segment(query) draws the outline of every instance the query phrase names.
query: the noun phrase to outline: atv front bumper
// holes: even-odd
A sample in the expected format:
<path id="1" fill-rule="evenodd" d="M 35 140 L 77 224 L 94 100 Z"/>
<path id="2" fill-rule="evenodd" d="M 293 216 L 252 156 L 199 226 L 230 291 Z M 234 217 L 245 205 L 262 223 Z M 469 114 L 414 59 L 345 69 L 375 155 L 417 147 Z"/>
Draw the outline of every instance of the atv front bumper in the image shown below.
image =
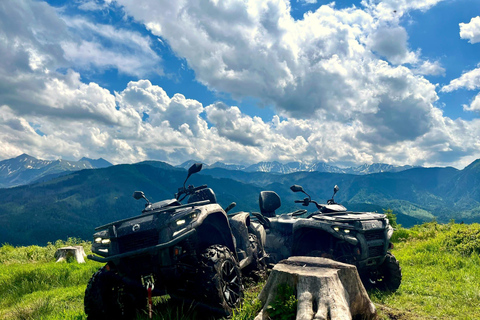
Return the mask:
<path id="1" fill-rule="evenodd" d="M 88 255 L 87 258 L 91 260 L 103 263 L 106 263 L 113 260 L 117 260 L 126 258 L 130 258 L 138 256 L 147 254 L 171 247 L 186 239 L 191 236 L 195 235 L 196 231 L 195 229 L 191 229 L 178 237 L 171 240 L 167 242 L 148 247 L 124 253 L 106 257 L 101 257 L 94 255 Z"/>

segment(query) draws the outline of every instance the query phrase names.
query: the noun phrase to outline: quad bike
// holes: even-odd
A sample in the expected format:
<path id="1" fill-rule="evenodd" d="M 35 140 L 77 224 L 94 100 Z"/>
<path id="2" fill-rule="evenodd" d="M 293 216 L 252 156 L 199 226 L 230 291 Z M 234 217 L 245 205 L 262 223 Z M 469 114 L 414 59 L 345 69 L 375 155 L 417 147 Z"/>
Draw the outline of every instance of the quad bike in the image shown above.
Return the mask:
<path id="1" fill-rule="evenodd" d="M 217 202 L 213 190 L 204 185 L 197 187 L 184 185 L 191 175 L 201 170 L 202 164 L 195 164 L 190 167 L 185 182 L 173 199 L 150 203 L 142 191 L 136 191 L 133 195 L 135 199 L 145 199 L 147 203 L 141 215 L 107 224 L 96 228 L 91 251 L 97 255 L 88 255 L 89 259 L 106 264 L 90 279 L 85 292 L 84 305 L 88 319 L 132 319 L 138 310 L 148 307 L 151 315 L 152 296 L 170 295 L 174 299 L 180 299 L 195 302 L 221 315 L 227 315 L 240 304 L 243 294 L 242 274 L 248 276 L 262 270 L 265 265 L 262 239 L 256 236 L 262 234 L 262 228 L 251 228 L 249 213 L 241 212 L 229 218 L 226 213 L 235 206 L 234 202 L 224 210 Z M 188 197 L 186 205 L 180 202 Z"/>
<path id="2" fill-rule="evenodd" d="M 312 202 L 318 210 L 309 214 L 306 209 L 276 216 L 275 212 L 281 205 L 280 197 L 274 191 L 261 191 L 259 199 L 260 213 L 251 213 L 256 219 L 251 225 L 262 225 L 266 232 L 265 250 L 271 263 L 276 263 L 291 256 L 320 256 L 355 265 L 365 286 L 369 288 L 375 287 L 381 290 L 396 291 L 400 286 L 402 277 L 399 263 L 389 250 L 394 247 L 390 240 L 394 231 L 385 215 L 371 212 L 351 212 L 333 200 L 339 188 L 335 186 L 332 198 L 328 200 L 326 204 L 320 204 L 314 200 L 305 192 L 301 186 L 293 185 L 290 189 L 294 192 L 301 192 L 308 196 L 302 200 L 294 200 L 306 207 Z"/>

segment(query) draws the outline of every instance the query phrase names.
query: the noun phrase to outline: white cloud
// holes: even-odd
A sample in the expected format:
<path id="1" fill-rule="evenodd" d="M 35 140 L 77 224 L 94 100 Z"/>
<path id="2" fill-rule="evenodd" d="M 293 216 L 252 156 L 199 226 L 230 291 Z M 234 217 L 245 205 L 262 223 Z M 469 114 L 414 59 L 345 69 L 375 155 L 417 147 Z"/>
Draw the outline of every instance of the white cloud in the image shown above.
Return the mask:
<path id="1" fill-rule="evenodd" d="M 381 0 L 383 1 L 375 0 L 362 0 L 362 4 L 367 8 L 372 11 L 373 14 L 380 18 L 384 20 L 398 20 L 406 13 L 413 10 L 427 11 L 428 10 L 440 2 L 445 0 Z"/>
<path id="2" fill-rule="evenodd" d="M 464 105 L 463 108 L 464 110 L 469 111 L 476 111 L 480 112 L 480 93 L 478 94 L 477 94 L 473 100 L 470 105 Z"/>
<path id="3" fill-rule="evenodd" d="M 480 88 L 480 68 L 476 68 L 476 69 L 463 73 L 460 77 L 455 79 L 451 80 L 449 84 L 441 88 L 441 92 L 451 92 L 460 89 L 474 90 Z"/>
<path id="4" fill-rule="evenodd" d="M 413 69 L 414 73 L 420 75 L 424 75 L 441 76 L 445 76 L 445 68 L 442 67 L 440 62 L 438 61 L 430 62 L 429 60 L 425 60 L 427 61 L 424 61 L 419 65 Z"/>
<path id="5" fill-rule="evenodd" d="M 440 74 L 444 71 L 438 62 L 422 61 L 420 52 L 409 49 L 407 32 L 386 12 L 397 4 L 398 16 L 414 9 L 425 10 L 439 1 L 388 1 L 368 5 L 366 9 L 351 8 L 337 11 L 333 5 L 324 6 L 296 21 L 290 15 L 289 2 L 281 0 L 261 1 L 162 1 L 156 2 L 119 0 L 128 14 L 144 24 L 169 44 L 175 54 L 184 58 L 199 80 L 213 90 L 240 98 L 251 96 L 275 107 L 279 114 L 267 120 L 245 114 L 240 108 L 219 102 L 206 106 L 182 93 L 168 92 L 146 79 L 131 82 L 122 90 L 112 93 L 96 83 L 82 83 L 80 73 L 67 69 L 74 63 L 77 68 L 115 68 L 125 73 L 139 76 L 161 61 L 151 49 L 149 39 L 136 33 L 75 18 L 65 23 L 50 6 L 40 2 L 19 1 L 10 3 L 11 12 L 0 12 L 0 23 L 13 23 L 12 27 L 0 28 L 0 79 L 0 158 L 9 158 L 25 151 L 40 158 L 103 157 L 115 163 L 135 162 L 147 159 L 155 159 L 177 163 L 194 158 L 210 163 L 217 161 L 250 163 L 271 160 L 289 161 L 296 160 L 350 163 L 387 162 L 394 164 L 457 164 L 479 151 L 479 121 L 448 120 L 434 105 L 438 98 L 435 88 L 422 74 Z M 445 87 L 468 87 L 468 82 L 477 83 L 473 74 Z M 86 1 L 83 9 L 98 10 L 97 3 Z M 111 39 L 112 47 L 95 39 Z M 477 111 L 475 99 L 469 108 Z M 58 73 L 58 68 L 65 68 L 68 72 Z M 413 71 L 403 64 L 413 64 Z M 80 37 L 73 41 L 72 32 Z"/>
<path id="6" fill-rule="evenodd" d="M 106 69 L 110 68 L 114 68 L 123 73 L 140 77 L 149 74 L 156 73 L 161 74 L 163 73 L 160 67 L 161 59 L 151 48 L 152 45 L 150 39 L 141 35 L 137 32 L 115 28 L 110 25 L 96 24 L 84 19 L 80 18 L 65 17 L 65 22 L 75 36 L 68 40 L 61 43 L 62 48 L 65 54 L 65 58 L 73 63 L 78 67 L 87 68 L 93 67 Z"/>
<path id="7" fill-rule="evenodd" d="M 389 61 L 394 64 L 416 63 L 418 60 L 419 53 L 409 51 L 408 46 L 408 36 L 406 30 L 402 27 L 398 26 L 394 27 L 382 26 L 378 26 L 368 37 L 367 43 L 370 49 L 384 57 Z"/>
<path id="8" fill-rule="evenodd" d="M 460 37 L 463 39 L 468 39 L 470 43 L 474 44 L 480 42 L 480 16 L 479 16 L 472 18 L 470 22 L 468 23 L 461 23 L 459 24 L 460 28 Z"/>

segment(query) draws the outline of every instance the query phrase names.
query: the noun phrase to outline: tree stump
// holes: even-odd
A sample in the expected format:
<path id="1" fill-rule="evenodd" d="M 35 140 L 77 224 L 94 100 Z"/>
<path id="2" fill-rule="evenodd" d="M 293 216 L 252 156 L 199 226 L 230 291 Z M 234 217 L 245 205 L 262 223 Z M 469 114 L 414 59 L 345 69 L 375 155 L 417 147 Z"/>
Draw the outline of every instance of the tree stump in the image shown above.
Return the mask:
<path id="1" fill-rule="evenodd" d="M 300 257 L 291 257 L 276 264 L 258 298 L 263 303 L 263 308 L 254 320 L 268 320 L 268 306 L 272 304 L 277 296 L 277 291 L 280 284 L 286 284 L 294 289 L 298 300 L 297 307 L 296 320 L 327 320 L 376 319 L 376 310 L 363 285 L 355 266 L 338 262 L 330 259 L 318 257 Z"/>
<path id="2" fill-rule="evenodd" d="M 84 257 L 86 257 L 86 255 L 82 246 L 67 246 L 69 247 L 64 247 L 57 249 L 54 256 L 56 260 L 56 262 L 66 261 L 69 257 L 74 257 L 78 263 L 85 263 Z"/>

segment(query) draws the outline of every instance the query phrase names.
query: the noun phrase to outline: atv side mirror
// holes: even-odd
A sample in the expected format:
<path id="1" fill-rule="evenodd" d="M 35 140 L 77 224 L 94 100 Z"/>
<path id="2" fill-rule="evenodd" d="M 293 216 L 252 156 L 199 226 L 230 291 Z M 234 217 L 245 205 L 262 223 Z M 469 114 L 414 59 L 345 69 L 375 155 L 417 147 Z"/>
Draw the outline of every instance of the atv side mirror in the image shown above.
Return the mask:
<path id="1" fill-rule="evenodd" d="M 188 177 L 195 173 L 199 172 L 200 171 L 201 171 L 203 165 L 201 164 L 203 163 L 195 163 L 189 168 L 188 173 Z"/>
<path id="2" fill-rule="evenodd" d="M 133 193 L 133 197 L 137 200 L 141 199 L 145 199 L 147 203 L 146 206 L 150 204 L 149 200 L 145 197 L 144 192 L 140 191 L 136 191 Z"/>
<path id="3" fill-rule="evenodd" d="M 339 189 L 338 185 L 335 185 L 334 188 L 334 196 L 339 190 Z"/>
<path id="4" fill-rule="evenodd" d="M 293 185 L 290 187 L 291 191 L 296 192 L 304 192 L 303 187 L 299 185 Z"/>
<path id="5" fill-rule="evenodd" d="M 194 163 L 188 170 L 188 174 L 183 184 L 183 189 L 185 189 L 185 185 L 187 181 L 191 175 L 196 173 L 200 171 L 201 171 L 203 165 L 201 164 L 203 163 Z M 178 195 L 180 195 L 179 193 Z"/>
<path id="6" fill-rule="evenodd" d="M 133 197 L 137 200 L 144 198 L 145 198 L 144 192 L 140 191 L 136 191 L 133 193 Z"/>

